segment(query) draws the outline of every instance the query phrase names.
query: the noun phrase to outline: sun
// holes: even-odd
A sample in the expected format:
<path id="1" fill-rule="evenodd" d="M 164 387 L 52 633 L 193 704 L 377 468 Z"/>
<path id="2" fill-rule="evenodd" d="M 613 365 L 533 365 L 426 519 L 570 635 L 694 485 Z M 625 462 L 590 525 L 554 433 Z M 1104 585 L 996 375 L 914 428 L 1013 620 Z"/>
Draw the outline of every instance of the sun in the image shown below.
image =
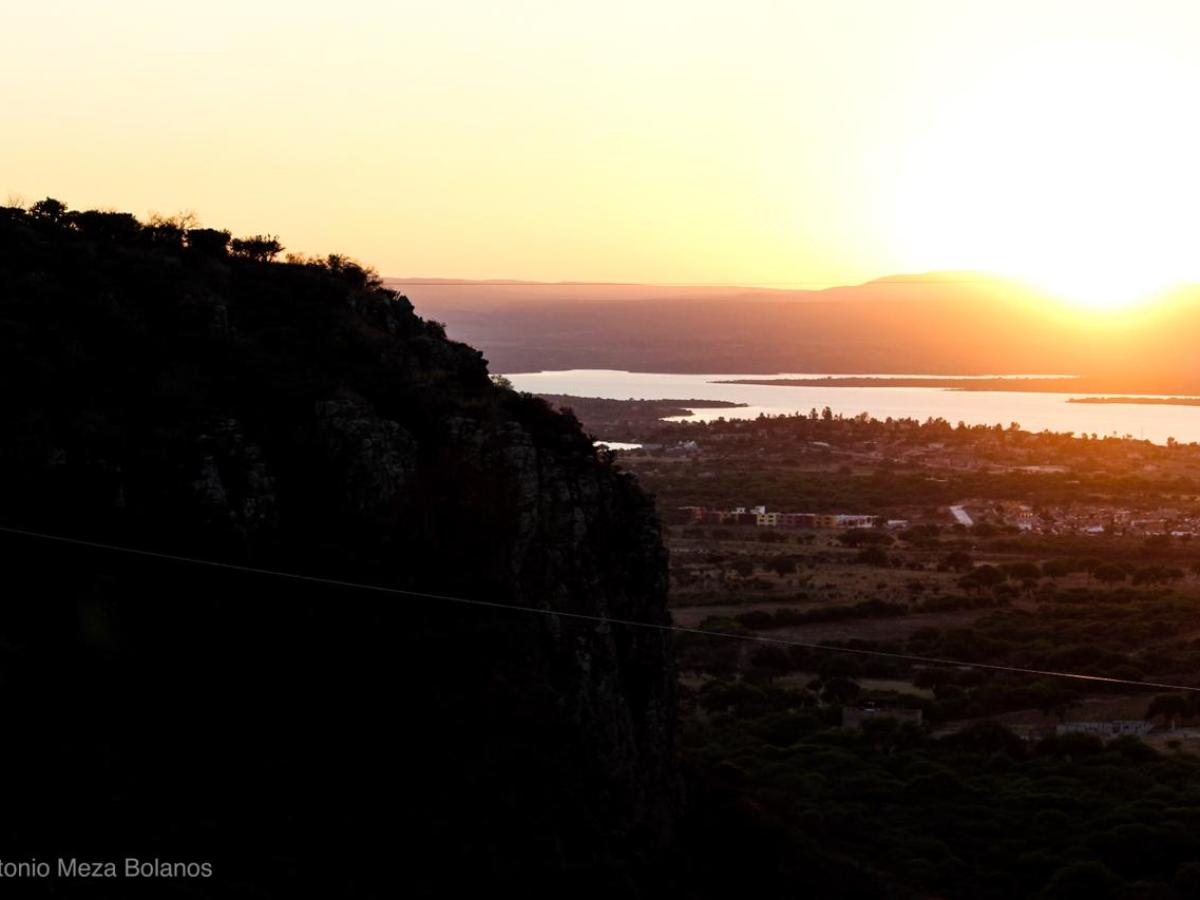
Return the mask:
<path id="1" fill-rule="evenodd" d="M 1200 120 L 1190 111 L 1200 86 L 1200 72 L 1189 61 L 1142 53 L 1127 46 L 1064 43 L 1041 47 L 1015 58 L 985 82 L 965 87 L 950 107 L 938 111 L 925 135 L 905 153 L 895 211 L 898 241 L 921 268 L 951 266 L 1001 272 L 1027 282 L 1081 308 L 1096 311 L 1118 310 L 1143 302 L 1164 288 L 1200 276 Z"/>

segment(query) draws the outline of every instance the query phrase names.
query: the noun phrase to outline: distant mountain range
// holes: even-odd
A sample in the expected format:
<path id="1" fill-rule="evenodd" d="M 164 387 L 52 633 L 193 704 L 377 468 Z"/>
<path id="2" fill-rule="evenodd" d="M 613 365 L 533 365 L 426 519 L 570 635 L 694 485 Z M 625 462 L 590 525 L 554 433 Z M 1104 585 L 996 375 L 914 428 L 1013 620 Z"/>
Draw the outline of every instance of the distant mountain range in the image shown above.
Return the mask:
<path id="1" fill-rule="evenodd" d="M 1069 374 L 1084 376 L 1080 389 L 1112 392 L 1189 393 L 1200 391 L 1200 359 L 1193 346 L 1200 331 L 1200 287 L 1184 288 L 1131 311 L 1111 314 L 1085 314 L 1010 280 L 971 271 L 894 275 L 861 284 L 813 290 L 715 285 L 672 286 L 598 283 L 482 282 L 423 278 L 387 280 L 388 285 L 407 294 L 421 314 L 445 322 L 450 336 L 482 349 L 496 373 L 577 368 L 611 368 L 637 371 L 730 373 Z"/>

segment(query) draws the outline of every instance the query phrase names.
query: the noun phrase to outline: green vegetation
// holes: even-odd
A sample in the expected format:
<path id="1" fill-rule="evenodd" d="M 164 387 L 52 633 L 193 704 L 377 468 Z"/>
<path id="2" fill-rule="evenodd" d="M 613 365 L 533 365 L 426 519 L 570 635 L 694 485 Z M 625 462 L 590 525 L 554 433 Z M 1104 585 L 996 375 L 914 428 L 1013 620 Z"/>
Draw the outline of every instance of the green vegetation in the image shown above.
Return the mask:
<path id="1" fill-rule="evenodd" d="M 1182 731 L 1200 721 L 1200 706 L 1191 694 L 914 661 L 903 656 L 1199 686 L 1200 547 L 1186 535 L 1148 534 L 1108 521 L 1159 517 L 1190 529 L 1200 508 L 1195 472 L 1200 449 L 925 422 L 845 419 L 815 410 L 806 416 L 656 425 L 636 437 L 661 447 L 620 457 L 656 495 L 671 525 L 672 607 L 678 621 L 727 636 L 688 634 L 677 640 L 686 755 L 737 829 L 775 830 L 771 854 L 756 861 L 791 885 L 806 883 L 788 859 L 835 865 L 848 894 L 964 897 L 1191 897 L 1200 883 L 1195 828 L 1200 822 L 1200 760 Z M 903 520 L 893 528 L 830 530 L 691 522 L 681 507 L 729 508 L 761 504 L 772 510 L 885 515 Z M 1064 722 L 1139 720 L 1156 729 L 1146 740 L 1055 732 Z M 843 708 L 921 711 L 922 725 L 882 716 L 853 731 L 841 728 Z M 1114 511 L 1100 532 L 1056 526 L 1092 506 Z M 958 524 L 946 508 L 969 498 L 974 525 Z M 1010 516 L 1031 511 L 1048 530 L 1024 531 Z M 897 655 L 844 655 L 787 642 Z"/>
<path id="2" fill-rule="evenodd" d="M 982 898 L 1194 896 L 1200 847 L 1200 759 L 1175 753 L 1160 755 L 1132 737 L 1105 744 L 1089 735 L 1063 735 L 1027 744 L 999 725 L 984 723 L 936 740 L 914 726 L 884 719 L 866 725 L 861 733 L 837 730 L 810 698 L 752 687 L 720 691 L 708 686 L 688 700 L 706 716 L 688 728 L 687 738 L 697 763 L 732 784 L 799 847 L 820 847 L 825 854 L 856 861 L 860 869 L 905 894 Z"/>

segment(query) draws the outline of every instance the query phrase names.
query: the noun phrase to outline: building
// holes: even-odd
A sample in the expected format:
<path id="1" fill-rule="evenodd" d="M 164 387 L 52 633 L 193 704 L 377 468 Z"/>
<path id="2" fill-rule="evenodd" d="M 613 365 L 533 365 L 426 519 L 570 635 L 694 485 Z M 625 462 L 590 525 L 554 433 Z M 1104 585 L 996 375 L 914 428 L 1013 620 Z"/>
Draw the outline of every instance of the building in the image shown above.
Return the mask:
<path id="1" fill-rule="evenodd" d="M 781 513 L 780 524 L 785 527 L 802 528 L 812 528 L 816 526 L 816 515 L 809 513 Z"/>
<path id="2" fill-rule="evenodd" d="M 871 528 L 875 527 L 878 517 L 867 515 L 838 515 L 834 517 L 836 523 L 834 527 L 849 528 Z"/>
<path id="3" fill-rule="evenodd" d="M 794 512 L 771 512 L 763 504 L 751 508 L 737 507 L 731 510 L 714 510 L 699 506 L 685 506 L 679 508 L 685 519 L 693 523 L 751 525 L 762 527 L 816 528 L 834 529 L 841 528 L 873 528 L 879 525 L 880 520 L 878 516 L 841 514 L 821 514 Z M 888 524 L 898 527 L 907 526 L 907 522 L 901 519 Z"/>

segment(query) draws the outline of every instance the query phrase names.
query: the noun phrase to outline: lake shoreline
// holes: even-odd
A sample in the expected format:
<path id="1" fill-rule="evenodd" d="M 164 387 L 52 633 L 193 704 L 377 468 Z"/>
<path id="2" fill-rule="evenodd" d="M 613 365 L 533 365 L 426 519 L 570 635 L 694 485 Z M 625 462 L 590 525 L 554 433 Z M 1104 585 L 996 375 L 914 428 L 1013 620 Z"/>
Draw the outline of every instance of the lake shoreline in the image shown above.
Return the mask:
<path id="1" fill-rule="evenodd" d="M 1090 382 L 1084 377 L 1051 377 L 999 376 L 995 377 L 889 376 L 829 376 L 818 378 L 738 378 L 719 381 L 713 383 L 755 385 L 777 387 L 850 388 L 876 389 L 899 388 L 923 388 L 958 391 L 1005 391 L 1025 393 L 1042 393 L 1109 394 L 1109 396 L 1085 396 L 1072 398 L 1066 402 L 1079 403 L 1122 403 L 1200 406 L 1200 397 L 1172 396 L 1155 391 L 1155 396 L 1136 396 L 1147 392 L 1118 390 L 1110 385 L 1106 387 Z"/>
<path id="2" fill-rule="evenodd" d="M 1067 400 L 1068 403 L 1081 404 L 1150 405 L 1200 407 L 1200 397 L 1117 397 L 1074 397 Z"/>
<path id="3" fill-rule="evenodd" d="M 776 378 L 772 379 L 742 378 L 719 381 L 714 383 L 756 385 L 778 387 L 880 388 L 922 388 L 970 391 L 1004 391 L 1065 393 L 1082 391 L 1080 378 L 1002 376 L 998 377 L 830 376 L 819 378 Z"/>
<path id="4" fill-rule="evenodd" d="M 1200 442 L 1200 407 L 1175 403 L 1070 403 L 1089 394 L 1088 387 L 1071 378 L 1068 390 L 1054 390 L 1054 379 L 1025 375 L 1015 378 L 947 376 L 927 377 L 825 373 L 785 373 L 783 379 L 816 383 L 792 384 L 760 377 L 747 384 L 739 373 L 717 372 L 701 375 L 573 369 L 507 376 L 518 390 L 555 397 L 558 405 L 576 407 L 581 418 L 607 424 L 599 434 L 614 441 L 636 440 L 648 420 L 673 411 L 689 422 L 801 414 L 855 417 L 864 414 L 880 419 L 944 419 L 947 423 L 1009 428 L 1013 422 L 1026 430 L 1146 439 L 1155 443 Z M 1154 397 L 1147 393 L 1122 397 L 1137 400 L 1171 399 L 1172 393 Z M 1111 399 L 1123 392 L 1109 390 L 1096 396 Z M 703 407 L 705 401 L 740 405 Z M 700 403 L 682 403 L 669 398 L 694 398 Z M 948 381 L 967 390 L 938 387 Z M 610 403 L 615 400 L 644 401 L 631 405 Z"/>

